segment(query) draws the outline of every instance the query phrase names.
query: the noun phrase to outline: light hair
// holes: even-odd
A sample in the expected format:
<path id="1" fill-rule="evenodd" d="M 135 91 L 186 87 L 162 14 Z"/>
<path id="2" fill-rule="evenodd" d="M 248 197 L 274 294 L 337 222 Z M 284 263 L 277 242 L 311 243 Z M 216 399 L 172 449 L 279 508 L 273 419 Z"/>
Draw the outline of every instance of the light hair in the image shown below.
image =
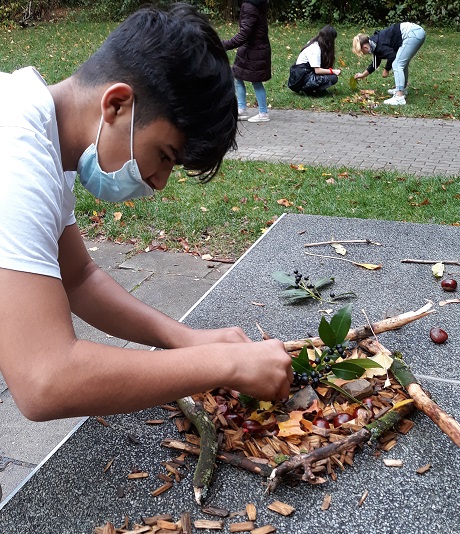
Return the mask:
<path id="1" fill-rule="evenodd" d="M 352 52 L 358 56 L 362 56 L 363 54 L 362 49 L 362 45 L 368 43 L 369 41 L 369 37 L 367 34 L 359 33 L 353 39 L 353 41 Z"/>

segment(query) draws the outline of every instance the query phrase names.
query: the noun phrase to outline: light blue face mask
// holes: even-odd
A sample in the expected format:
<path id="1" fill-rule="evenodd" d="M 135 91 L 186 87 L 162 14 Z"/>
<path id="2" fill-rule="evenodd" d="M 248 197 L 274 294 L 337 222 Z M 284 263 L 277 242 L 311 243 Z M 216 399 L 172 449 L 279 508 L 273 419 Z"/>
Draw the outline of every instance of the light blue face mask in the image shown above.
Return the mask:
<path id="1" fill-rule="evenodd" d="M 154 191 L 147 183 L 143 181 L 136 161 L 133 154 L 134 112 L 134 99 L 133 101 L 132 110 L 130 144 L 131 156 L 131 160 L 125 163 L 121 169 L 113 172 L 106 172 L 101 169 L 98 160 L 97 147 L 103 123 L 103 116 L 101 119 L 95 144 L 91 144 L 80 157 L 77 168 L 81 184 L 96 197 L 103 200 L 115 202 L 153 195 Z"/>

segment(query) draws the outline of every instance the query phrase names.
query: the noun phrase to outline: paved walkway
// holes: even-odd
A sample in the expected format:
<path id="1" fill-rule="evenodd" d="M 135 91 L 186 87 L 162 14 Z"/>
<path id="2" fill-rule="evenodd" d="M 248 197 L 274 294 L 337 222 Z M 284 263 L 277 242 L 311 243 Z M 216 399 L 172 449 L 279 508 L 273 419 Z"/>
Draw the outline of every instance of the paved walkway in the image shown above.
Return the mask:
<path id="1" fill-rule="evenodd" d="M 351 166 L 358 168 L 389 169 L 425 176 L 433 175 L 460 176 L 460 121 L 427 120 L 360 115 L 356 116 L 304 111 L 272 110 L 270 123 L 258 124 L 242 122 L 238 151 L 231 154 L 232 158 L 300 163 L 312 165 Z M 88 248 L 95 261 L 127 289 L 149 304 L 178 319 L 198 300 L 230 266 L 205 262 L 189 255 L 157 252 L 137 255 L 127 261 L 130 247 L 104 243 L 87 243 Z M 28 422 L 18 411 L 3 379 L 0 374 L 0 484 L 3 488 L 3 499 L 16 488 L 31 472 L 61 441 L 79 421 L 74 419 L 39 423 Z M 75 319 L 77 335 L 96 341 L 123 346 L 128 345 L 124 341 L 108 337 Z"/>
<path id="2" fill-rule="evenodd" d="M 460 176 L 460 121 L 421 119 L 389 116 L 324 113 L 295 110 L 271 110 L 270 115 L 272 120 L 268 123 L 256 123 L 240 122 L 241 135 L 238 140 L 238 151 L 229 157 L 245 160 L 257 160 L 339 167 L 345 166 L 381 170 L 390 170 L 422 176 L 442 175 L 451 176 Z"/>

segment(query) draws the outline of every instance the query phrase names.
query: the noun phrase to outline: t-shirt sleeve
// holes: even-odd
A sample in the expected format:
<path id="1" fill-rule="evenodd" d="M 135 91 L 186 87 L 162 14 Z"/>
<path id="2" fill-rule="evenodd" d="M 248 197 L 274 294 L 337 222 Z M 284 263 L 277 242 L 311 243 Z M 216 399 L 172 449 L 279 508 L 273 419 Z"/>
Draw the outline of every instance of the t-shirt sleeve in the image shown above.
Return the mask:
<path id="1" fill-rule="evenodd" d="M 303 64 L 308 62 L 312 68 L 316 68 L 321 67 L 321 50 L 318 43 L 314 42 L 303 50 L 302 50 L 297 59 L 296 64 Z"/>
<path id="2" fill-rule="evenodd" d="M 0 140 L 2 168 L 0 175 L 0 267 L 9 269 L 46 275 L 61 278 L 58 260 L 58 241 L 66 226 L 75 222 L 74 212 L 75 198 L 67 182 L 66 176 L 62 169 L 59 157 L 50 141 L 36 132 L 24 128 L 14 127 L 1 127 L 0 132 Z"/>

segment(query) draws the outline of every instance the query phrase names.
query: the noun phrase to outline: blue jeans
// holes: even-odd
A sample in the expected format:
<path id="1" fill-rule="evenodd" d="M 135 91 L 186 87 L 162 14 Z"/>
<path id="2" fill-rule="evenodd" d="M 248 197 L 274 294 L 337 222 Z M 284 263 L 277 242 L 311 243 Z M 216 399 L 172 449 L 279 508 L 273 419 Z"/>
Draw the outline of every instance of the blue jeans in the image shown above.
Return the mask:
<path id="1" fill-rule="evenodd" d="M 409 76 L 409 63 L 423 44 L 426 36 L 425 31 L 418 25 L 414 24 L 410 30 L 408 36 L 403 41 L 401 46 L 398 50 L 392 66 L 394 75 L 396 91 L 403 91 L 407 85 Z"/>
<path id="2" fill-rule="evenodd" d="M 259 113 L 268 113 L 267 100 L 266 95 L 266 91 L 264 87 L 262 82 L 251 82 L 253 86 L 259 109 Z M 238 104 L 238 108 L 244 110 L 247 108 L 246 89 L 244 81 L 239 79 L 235 79 L 235 85 L 236 93 Z"/>

